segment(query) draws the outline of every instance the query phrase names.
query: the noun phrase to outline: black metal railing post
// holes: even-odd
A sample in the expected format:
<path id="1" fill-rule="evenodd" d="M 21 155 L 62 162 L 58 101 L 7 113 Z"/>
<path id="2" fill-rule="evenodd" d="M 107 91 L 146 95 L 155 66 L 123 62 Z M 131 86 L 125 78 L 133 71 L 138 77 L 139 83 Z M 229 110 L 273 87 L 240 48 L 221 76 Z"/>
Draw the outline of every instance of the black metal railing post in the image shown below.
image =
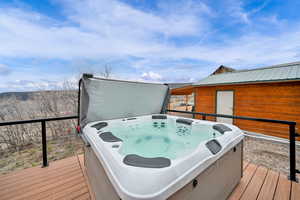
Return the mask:
<path id="1" fill-rule="evenodd" d="M 194 114 L 195 110 L 195 106 L 192 106 L 192 110 L 193 114 L 192 113 L 192 118 L 195 119 L 196 115 Z"/>
<path id="2" fill-rule="evenodd" d="M 47 153 L 47 146 L 46 131 L 46 121 L 44 120 L 41 121 L 42 137 L 42 151 L 43 159 L 43 163 L 42 167 L 46 167 L 48 166 Z"/>
<path id="3" fill-rule="evenodd" d="M 81 89 L 82 79 L 80 79 L 78 83 L 78 92 L 77 107 L 77 117 L 78 115 L 77 124 L 77 131 L 79 134 L 80 119 L 80 111 L 81 107 L 80 109 L 81 103 L 80 105 L 81 99 Z"/>
<path id="4" fill-rule="evenodd" d="M 295 181 L 298 182 L 296 175 L 296 151 L 295 147 L 296 143 L 295 141 L 296 139 L 295 124 L 290 124 L 289 127 L 289 135 L 290 145 L 289 143 L 290 152 L 289 150 L 290 172 L 289 178 L 291 181 Z"/>

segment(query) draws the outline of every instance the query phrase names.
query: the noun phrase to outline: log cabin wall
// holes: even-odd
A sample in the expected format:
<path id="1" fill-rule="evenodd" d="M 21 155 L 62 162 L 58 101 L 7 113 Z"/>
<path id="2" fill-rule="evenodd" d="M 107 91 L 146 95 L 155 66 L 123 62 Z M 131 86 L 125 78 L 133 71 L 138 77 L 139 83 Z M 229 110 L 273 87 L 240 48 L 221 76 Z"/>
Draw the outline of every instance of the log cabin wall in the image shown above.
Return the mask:
<path id="1" fill-rule="evenodd" d="M 300 133 L 300 81 L 296 82 L 266 83 L 246 84 L 236 85 L 202 86 L 194 88 L 195 92 L 195 104 L 196 112 L 216 113 L 216 90 L 234 90 L 234 106 L 233 111 L 234 115 L 252 117 L 295 121 L 297 122 L 296 131 Z M 288 138 L 289 130 L 287 125 L 276 124 L 235 119 L 233 123 L 244 130 L 285 138 Z M 207 120 L 215 121 L 215 117 L 207 117 Z M 200 116 L 196 117 L 200 119 Z"/>

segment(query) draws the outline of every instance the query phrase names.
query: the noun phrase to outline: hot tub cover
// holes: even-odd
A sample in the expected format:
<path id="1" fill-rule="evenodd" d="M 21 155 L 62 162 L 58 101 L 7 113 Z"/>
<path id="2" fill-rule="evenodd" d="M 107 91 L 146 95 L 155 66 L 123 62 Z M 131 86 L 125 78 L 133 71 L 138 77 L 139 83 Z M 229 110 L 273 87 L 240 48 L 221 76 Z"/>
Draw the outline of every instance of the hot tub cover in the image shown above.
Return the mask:
<path id="1" fill-rule="evenodd" d="M 168 85 L 154 83 L 134 82 L 99 78 L 84 74 L 82 78 L 80 101 L 80 124 L 83 128 L 87 123 L 97 121 L 133 117 L 143 115 L 148 115 L 152 114 L 163 113 L 166 106 L 169 90 Z"/>

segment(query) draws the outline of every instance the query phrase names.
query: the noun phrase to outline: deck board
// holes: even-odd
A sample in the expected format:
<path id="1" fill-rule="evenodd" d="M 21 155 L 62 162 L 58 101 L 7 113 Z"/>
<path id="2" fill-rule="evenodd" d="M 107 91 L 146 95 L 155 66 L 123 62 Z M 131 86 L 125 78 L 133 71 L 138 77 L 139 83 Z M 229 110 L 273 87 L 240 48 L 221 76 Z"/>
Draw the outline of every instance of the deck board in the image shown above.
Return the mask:
<path id="1" fill-rule="evenodd" d="M 2 190 L 1 192 L 0 190 L 0 194 L 5 190 L 20 189 L 24 187 L 29 187 L 37 185 L 40 187 L 46 184 L 46 185 L 52 183 L 50 182 L 55 182 L 61 179 L 68 174 L 70 178 L 78 173 L 78 168 L 70 168 L 68 169 L 62 169 L 62 170 L 57 172 L 53 172 L 52 174 L 41 175 L 40 177 L 33 177 L 35 176 L 30 177 L 30 183 L 28 183 L 28 178 L 26 179 L 16 180 L 6 185 L 0 186 Z M 15 182 L 18 181 L 18 185 L 15 185 Z"/>
<path id="2" fill-rule="evenodd" d="M 290 198 L 291 182 L 289 181 L 285 175 L 280 174 L 279 177 L 278 183 L 274 197 L 274 200 L 289 200 Z"/>
<path id="3" fill-rule="evenodd" d="M 243 170 L 245 170 L 249 164 L 249 162 L 244 161 L 243 164 Z"/>
<path id="4" fill-rule="evenodd" d="M 274 171 L 268 170 L 268 173 L 266 177 L 263 185 L 259 194 L 258 199 L 259 200 L 272 200 L 274 196 L 274 194 L 278 181 L 279 173 Z"/>
<path id="5" fill-rule="evenodd" d="M 291 196 L 291 200 L 299 200 L 300 198 L 300 184 L 295 182 L 292 183 Z"/>
<path id="6" fill-rule="evenodd" d="M 51 162 L 49 166 L 45 168 L 37 167 L 30 168 L 0 176 L 0 200 L 10 199 L 15 200 L 28 199 L 32 200 L 39 199 L 51 200 L 58 199 L 92 200 L 94 199 L 85 172 L 83 155 L 79 155 L 57 161 Z M 228 199 L 231 200 L 250 200 L 254 199 L 261 200 L 293 200 L 300 199 L 300 184 L 288 180 L 286 176 L 279 173 L 251 163 L 243 162 L 243 176 L 240 182 L 236 187 Z"/>
<path id="7" fill-rule="evenodd" d="M 243 176 L 239 184 L 232 193 L 229 198 L 229 200 L 236 200 L 240 199 L 252 178 L 255 173 L 256 169 L 257 171 L 257 166 L 252 164 L 248 164 L 248 165 L 244 170 Z"/>
<path id="8" fill-rule="evenodd" d="M 14 200 L 23 199 L 59 199 L 76 199 L 76 197 L 83 199 L 90 199 L 89 188 L 88 190 L 86 179 L 83 174 L 77 156 L 72 157 L 68 158 L 57 161 L 51 162 L 49 166 L 50 167 L 42 168 L 40 166 L 26 169 L 14 172 L 4 175 L 0 175 L 0 199 L 10 199 Z"/>
<path id="9" fill-rule="evenodd" d="M 262 185 L 264 182 L 268 169 L 264 167 L 260 166 L 259 166 L 256 171 L 254 176 L 251 180 L 241 198 L 239 199 L 244 200 L 256 200 L 258 196 L 261 189 Z"/>

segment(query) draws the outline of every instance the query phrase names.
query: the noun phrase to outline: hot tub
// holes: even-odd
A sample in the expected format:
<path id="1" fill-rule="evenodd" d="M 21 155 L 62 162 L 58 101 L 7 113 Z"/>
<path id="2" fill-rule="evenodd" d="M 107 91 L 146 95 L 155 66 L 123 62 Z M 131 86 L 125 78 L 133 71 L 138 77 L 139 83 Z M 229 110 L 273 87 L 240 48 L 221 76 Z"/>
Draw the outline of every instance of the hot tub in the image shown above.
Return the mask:
<path id="1" fill-rule="evenodd" d="M 83 135 L 89 146 L 85 150 L 85 163 L 88 177 L 96 198 L 105 200 L 112 199 L 133 200 L 142 199 L 146 200 L 175 199 L 208 199 L 226 199 L 239 181 L 242 175 L 242 145 L 243 135 L 240 129 L 232 125 L 220 123 L 185 118 L 160 114 L 127 118 L 93 122 L 86 125 L 83 130 Z"/>

